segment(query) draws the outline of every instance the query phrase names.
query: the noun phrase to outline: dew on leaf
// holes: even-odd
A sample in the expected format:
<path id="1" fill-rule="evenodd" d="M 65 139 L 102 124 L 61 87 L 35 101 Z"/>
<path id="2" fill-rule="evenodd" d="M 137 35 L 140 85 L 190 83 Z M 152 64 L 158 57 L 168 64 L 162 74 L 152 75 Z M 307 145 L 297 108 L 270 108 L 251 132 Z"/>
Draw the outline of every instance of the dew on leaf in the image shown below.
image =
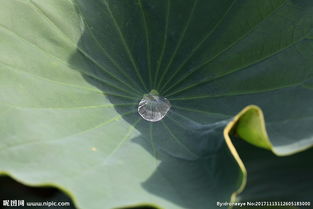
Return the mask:
<path id="1" fill-rule="evenodd" d="M 141 116 L 144 119 L 151 122 L 156 122 L 162 120 L 168 112 L 170 110 L 171 106 L 170 102 L 166 98 L 159 96 L 158 92 L 155 90 L 151 90 L 150 94 L 145 94 L 139 103 L 138 108 L 138 112 Z"/>

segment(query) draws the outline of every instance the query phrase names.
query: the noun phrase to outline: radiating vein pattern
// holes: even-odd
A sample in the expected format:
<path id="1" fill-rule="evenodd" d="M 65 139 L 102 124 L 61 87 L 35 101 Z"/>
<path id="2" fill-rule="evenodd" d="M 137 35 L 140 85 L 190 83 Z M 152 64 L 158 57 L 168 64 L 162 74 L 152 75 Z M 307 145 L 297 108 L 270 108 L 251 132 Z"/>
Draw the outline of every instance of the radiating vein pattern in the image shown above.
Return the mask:
<path id="1" fill-rule="evenodd" d="M 275 0 L 62 0 L 0 0 L 0 171 L 10 172 L 27 183 L 36 184 L 51 182 L 65 187 L 76 195 L 81 208 L 117 208 L 144 202 L 171 209 L 190 208 L 204 209 L 216 207 L 216 201 L 228 201 L 243 180 L 242 173 L 225 144 L 222 132 L 226 124 L 246 105 L 254 104 L 260 106 L 264 113 L 273 148 L 280 154 L 289 154 L 312 146 L 313 86 L 313 1 Z M 158 97 L 146 97 L 153 90 L 158 93 Z"/>
<path id="2" fill-rule="evenodd" d="M 79 46 L 77 48 L 79 52 L 80 52 L 93 63 L 100 69 L 106 73 L 109 76 L 113 78 L 119 82 L 125 85 L 130 88 L 132 88 L 134 87 L 130 86 L 119 78 L 109 71 L 101 64 L 91 55 L 84 49 Z M 42 11 L 38 6 L 34 6 L 43 14 L 43 18 L 46 18 L 50 24 L 54 25 L 53 21 L 51 21 L 49 16 Z M 70 41 L 66 35 L 63 36 Z M 114 86 L 116 85 L 111 85 Z"/>

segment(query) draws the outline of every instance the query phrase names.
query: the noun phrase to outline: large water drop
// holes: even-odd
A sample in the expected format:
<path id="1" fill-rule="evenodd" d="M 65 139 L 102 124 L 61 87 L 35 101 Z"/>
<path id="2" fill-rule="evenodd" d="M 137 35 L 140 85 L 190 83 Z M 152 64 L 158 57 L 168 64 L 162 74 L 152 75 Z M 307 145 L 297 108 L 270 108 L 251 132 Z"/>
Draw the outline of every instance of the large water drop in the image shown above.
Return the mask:
<path id="1" fill-rule="evenodd" d="M 138 113 L 142 116 L 141 117 L 148 121 L 152 122 L 156 122 L 162 120 L 166 114 L 167 114 L 171 107 L 170 103 L 166 98 L 159 96 L 158 92 L 154 90 L 152 90 L 149 94 L 145 94 L 142 99 L 139 103 L 138 109 Z"/>

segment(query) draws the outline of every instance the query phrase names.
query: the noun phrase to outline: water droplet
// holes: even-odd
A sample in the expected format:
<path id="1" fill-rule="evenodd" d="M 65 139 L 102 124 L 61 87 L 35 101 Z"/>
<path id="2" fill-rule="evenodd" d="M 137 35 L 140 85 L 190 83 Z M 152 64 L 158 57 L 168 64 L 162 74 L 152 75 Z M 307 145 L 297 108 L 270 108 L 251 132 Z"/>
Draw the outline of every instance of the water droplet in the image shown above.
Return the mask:
<path id="1" fill-rule="evenodd" d="M 142 117 L 143 118 L 148 121 L 155 122 L 162 120 L 166 114 L 167 114 L 170 109 L 171 105 L 169 101 L 165 98 L 160 96 L 156 90 L 152 90 L 149 94 L 145 94 L 142 99 L 139 103 L 138 110 L 138 112 Z"/>

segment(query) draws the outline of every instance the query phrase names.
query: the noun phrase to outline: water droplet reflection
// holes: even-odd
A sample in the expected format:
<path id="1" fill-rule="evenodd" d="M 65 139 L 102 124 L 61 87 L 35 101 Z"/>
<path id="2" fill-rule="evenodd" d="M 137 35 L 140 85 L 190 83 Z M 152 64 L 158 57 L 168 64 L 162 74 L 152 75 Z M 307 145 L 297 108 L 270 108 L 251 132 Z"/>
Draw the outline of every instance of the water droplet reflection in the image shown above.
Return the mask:
<path id="1" fill-rule="evenodd" d="M 138 112 L 141 116 L 144 119 L 151 122 L 156 122 L 162 120 L 171 108 L 171 104 L 170 103 L 166 98 L 159 96 L 158 92 L 154 90 L 152 90 L 149 94 L 145 94 L 142 99 L 139 103 L 138 110 Z"/>

